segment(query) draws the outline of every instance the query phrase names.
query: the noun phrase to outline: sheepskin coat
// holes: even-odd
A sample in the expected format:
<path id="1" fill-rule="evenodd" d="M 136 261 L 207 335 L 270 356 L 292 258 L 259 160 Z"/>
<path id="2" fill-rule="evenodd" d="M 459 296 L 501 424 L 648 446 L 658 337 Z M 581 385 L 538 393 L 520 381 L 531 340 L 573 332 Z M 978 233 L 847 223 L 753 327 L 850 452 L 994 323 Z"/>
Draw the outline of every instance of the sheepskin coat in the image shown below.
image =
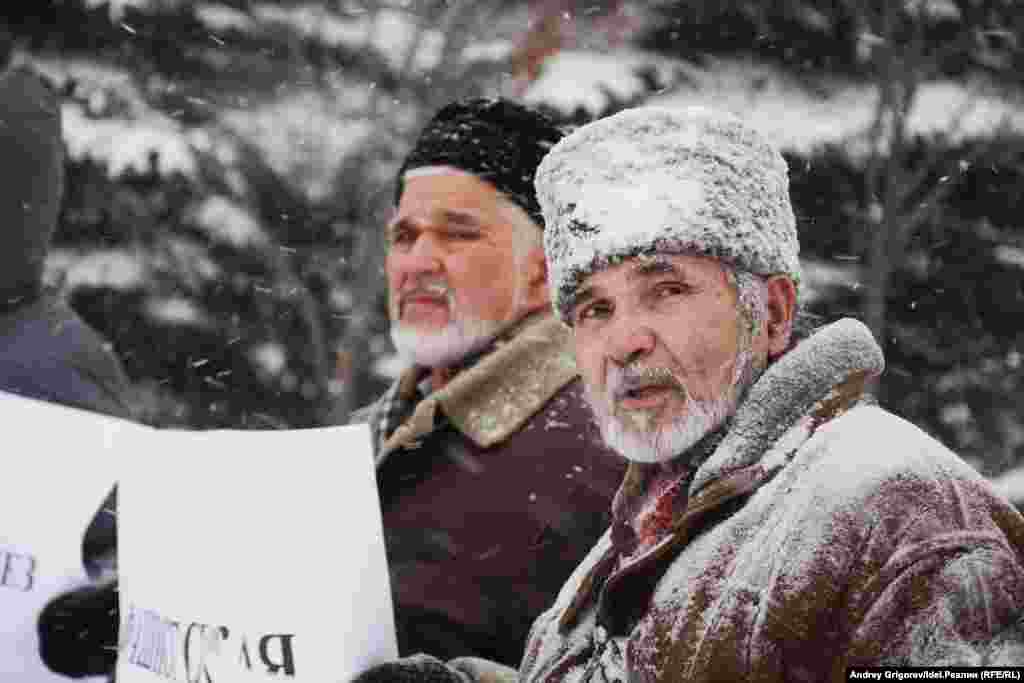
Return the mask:
<path id="1" fill-rule="evenodd" d="M 463 676 L 482 681 L 507 680 L 558 682 L 652 681 L 844 681 L 847 666 L 887 664 L 928 665 L 981 663 L 985 646 L 1024 608 L 1024 519 L 968 465 L 913 425 L 860 399 L 865 380 L 882 371 L 882 355 L 866 328 L 851 319 L 822 328 L 776 362 L 759 379 L 722 435 L 712 438 L 705 459 L 676 472 L 684 486 L 650 487 L 657 475 L 650 466 L 632 465 L 614 503 L 614 524 L 567 581 L 553 606 L 535 621 L 518 675 L 472 658 L 450 662 Z M 638 518 L 653 507 L 662 513 L 663 531 L 644 541 L 636 532 Z"/>

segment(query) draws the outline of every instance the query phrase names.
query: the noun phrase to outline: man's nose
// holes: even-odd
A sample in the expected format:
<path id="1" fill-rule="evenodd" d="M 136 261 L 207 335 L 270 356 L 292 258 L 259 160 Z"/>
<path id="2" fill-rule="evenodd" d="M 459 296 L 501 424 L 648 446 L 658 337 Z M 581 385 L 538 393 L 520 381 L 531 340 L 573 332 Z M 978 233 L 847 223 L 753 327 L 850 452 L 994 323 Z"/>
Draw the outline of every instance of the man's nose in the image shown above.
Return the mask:
<path id="1" fill-rule="evenodd" d="M 442 270 L 442 254 L 435 240 L 429 234 L 420 234 L 405 252 L 401 253 L 401 268 L 406 274 L 414 276 L 437 273 Z"/>
<path id="2" fill-rule="evenodd" d="M 652 352 L 656 345 L 656 337 L 651 328 L 634 318 L 623 316 L 614 322 L 611 330 L 607 349 L 609 357 L 620 366 L 624 366 L 641 359 Z"/>

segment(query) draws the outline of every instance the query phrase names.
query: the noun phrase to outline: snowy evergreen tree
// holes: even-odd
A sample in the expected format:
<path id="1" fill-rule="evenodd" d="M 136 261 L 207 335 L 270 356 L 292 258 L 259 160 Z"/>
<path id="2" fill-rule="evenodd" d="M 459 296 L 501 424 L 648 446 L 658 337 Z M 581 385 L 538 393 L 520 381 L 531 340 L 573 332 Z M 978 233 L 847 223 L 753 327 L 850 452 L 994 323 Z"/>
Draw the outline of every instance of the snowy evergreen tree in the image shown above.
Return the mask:
<path id="1" fill-rule="evenodd" d="M 575 0 L 283 0 L 14 0 L 4 10 L 13 59 L 32 62 L 65 93 L 65 136 L 71 158 L 65 216 L 48 272 L 87 319 L 111 337 L 158 423 L 196 426 L 299 426 L 318 424 L 333 405 L 337 417 L 371 400 L 395 372 L 384 308 L 382 227 L 393 201 L 393 174 L 420 127 L 440 105 L 463 95 L 504 95 L 544 108 L 570 126 L 637 104 L 709 104 L 742 114 L 782 146 L 790 162 L 806 266 L 805 297 L 812 310 L 830 317 L 849 313 L 868 320 L 885 343 L 890 368 L 879 391 L 887 406 L 926 427 L 991 473 L 1024 456 L 1024 422 L 1010 397 L 1021 388 L 1024 244 L 1018 225 L 1022 163 L 1022 18 L 1011 0 L 910 0 L 892 4 L 866 0 L 680 1 Z"/>
<path id="2" fill-rule="evenodd" d="M 5 5 L 4 16 L 10 47 L 5 59 L 31 63 L 62 91 L 69 179 L 62 224 L 48 268 L 48 281 L 62 288 L 82 315 L 111 339 L 138 388 L 147 421 L 200 427 L 282 427 L 317 425 L 332 405 L 340 415 L 369 400 L 387 379 L 389 353 L 383 299 L 381 226 L 391 201 L 393 173 L 420 126 L 434 109 L 461 95 L 521 93 L 523 83 L 514 66 L 533 54 L 520 38 L 529 33 L 530 10 L 525 4 L 494 2 L 201 2 L 194 0 L 28 0 Z"/>

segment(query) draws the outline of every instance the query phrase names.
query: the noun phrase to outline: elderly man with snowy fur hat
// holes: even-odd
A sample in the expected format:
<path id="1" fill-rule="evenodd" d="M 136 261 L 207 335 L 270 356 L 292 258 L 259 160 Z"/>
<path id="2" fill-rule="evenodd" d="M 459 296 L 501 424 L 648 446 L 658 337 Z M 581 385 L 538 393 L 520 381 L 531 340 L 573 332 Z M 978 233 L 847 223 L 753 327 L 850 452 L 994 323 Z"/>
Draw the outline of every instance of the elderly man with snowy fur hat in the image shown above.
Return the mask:
<path id="1" fill-rule="evenodd" d="M 382 680 L 397 671 L 435 680 L 618 681 L 846 681 L 848 667 L 871 665 L 974 665 L 1013 658 L 1014 622 L 1024 607 L 1024 519 L 970 467 L 922 431 L 863 398 L 865 382 L 883 371 L 882 353 L 865 326 L 847 318 L 795 339 L 794 324 L 800 281 L 797 240 L 785 161 L 756 132 L 735 118 L 702 109 L 639 108 L 584 126 L 555 146 L 539 166 L 536 182 L 547 225 L 545 246 L 556 313 L 573 329 L 575 351 L 590 404 L 606 441 L 631 464 L 613 505 L 613 525 L 565 584 L 553 606 L 536 620 L 518 673 L 479 660 L 411 658 L 370 670 L 363 680 Z M 993 637 L 1009 625 L 1012 635 L 995 648 Z"/>
<path id="2" fill-rule="evenodd" d="M 392 340 L 409 367 L 368 413 L 376 445 L 377 471 L 401 653 L 425 652 L 446 657 L 479 653 L 515 665 L 532 621 L 552 601 L 562 583 L 608 526 L 610 502 L 623 475 L 623 464 L 604 449 L 596 429 L 586 421 L 587 410 L 567 331 L 551 312 L 542 242 L 543 225 L 532 182 L 538 162 L 563 134 L 543 115 L 510 101 L 478 98 L 456 101 L 442 108 L 426 125 L 399 172 L 396 212 L 388 225 L 385 269 L 388 280 Z"/>

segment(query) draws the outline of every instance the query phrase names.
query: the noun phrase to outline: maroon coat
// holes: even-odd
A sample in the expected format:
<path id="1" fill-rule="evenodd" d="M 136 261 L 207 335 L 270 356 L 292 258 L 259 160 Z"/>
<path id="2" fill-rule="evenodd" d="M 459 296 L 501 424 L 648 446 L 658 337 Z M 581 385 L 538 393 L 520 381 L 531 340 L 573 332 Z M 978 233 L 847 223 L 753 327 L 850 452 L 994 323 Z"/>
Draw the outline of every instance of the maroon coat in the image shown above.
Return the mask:
<path id="1" fill-rule="evenodd" d="M 566 347 L 567 333 L 557 322 L 547 316 L 524 327 L 517 335 L 461 373 L 444 388 L 425 399 L 378 455 L 378 475 L 401 654 L 424 652 L 443 658 L 474 654 L 514 665 L 520 659 L 530 623 L 553 602 L 557 591 L 608 526 L 610 502 L 625 472 L 622 460 L 604 449 L 583 400 L 581 385 Z M 415 390 L 415 374 L 405 378 L 406 391 Z"/>

